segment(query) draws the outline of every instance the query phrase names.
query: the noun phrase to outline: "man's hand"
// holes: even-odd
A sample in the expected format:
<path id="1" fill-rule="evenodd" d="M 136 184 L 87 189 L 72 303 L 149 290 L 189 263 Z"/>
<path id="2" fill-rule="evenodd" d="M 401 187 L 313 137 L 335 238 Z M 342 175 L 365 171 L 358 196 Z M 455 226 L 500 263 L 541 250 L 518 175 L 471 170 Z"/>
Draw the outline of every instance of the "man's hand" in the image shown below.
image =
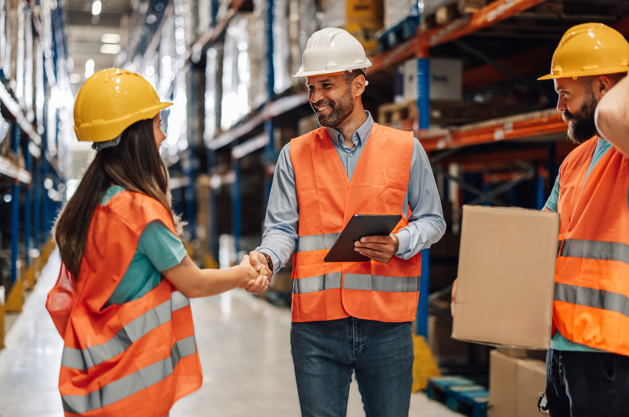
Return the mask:
<path id="1" fill-rule="evenodd" d="M 451 312 L 453 318 L 455 314 L 456 299 L 457 289 L 458 279 L 456 279 L 453 283 L 452 287 L 451 298 Z"/>
<path id="2" fill-rule="evenodd" d="M 355 251 L 378 262 L 386 264 L 390 262 L 390 261 L 397 252 L 399 245 L 398 238 L 393 234 L 386 236 L 378 236 L 364 237 L 359 241 L 355 242 Z"/>
<path id="3" fill-rule="evenodd" d="M 259 294 L 267 289 L 272 277 L 272 274 L 267 265 L 266 259 L 264 255 L 256 251 L 252 251 L 249 255 L 251 264 L 260 275 L 255 281 L 250 281 L 247 283 L 242 285 L 241 288 L 245 288 L 248 292 L 252 293 Z"/>

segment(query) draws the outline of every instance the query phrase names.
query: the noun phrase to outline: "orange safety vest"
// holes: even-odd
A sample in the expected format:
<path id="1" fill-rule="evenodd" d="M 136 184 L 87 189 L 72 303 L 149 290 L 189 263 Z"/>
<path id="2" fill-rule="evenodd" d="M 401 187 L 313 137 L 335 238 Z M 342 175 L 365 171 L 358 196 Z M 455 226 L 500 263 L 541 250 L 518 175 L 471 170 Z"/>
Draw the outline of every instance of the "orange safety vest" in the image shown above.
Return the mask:
<path id="1" fill-rule="evenodd" d="M 421 253 L 406 261 L 394 256 L 387 265 L 375 261 L 359 263 L 325 263 L 324 258 L 340 233 L 355 214 L 403 214 L 403 206 L 408 187 L 414 140 L 412 132 L 404 132 L 375 124 L 350 181 L 327 131 L 324 127 L 290 141 L 290 157 L 294 168 L 299 210 L 299 237 L 297 250 L 293 258 L 293 270 L 292 321 L 297 322 L 322 321 L 352 317 L 387 322 L 401 322 L 414 320 L 418 305 L 421 268 Z M 404 217 L 398 225 L 395 232 L 409 223 Z"/>
<path id="2" fill-rule="evenodd" d="M 94 212 L 77 285 L 73 287 L 67 283 L 72 278 L 62 270 L 57 284 L 48 295 L 47 306 L 64 341 L 59 384 L 65 416 L 83 416 L 166 417 L 175 401 L 197 390 L 202 385 L 202 373 L 195 340 L 193 322 L 188 299 L 165 279 L 155 288 L 139 299 L 119 305 L 103 307 L 124 275 L 135 253 L 139 238 L 146 225 L 159 219 L 175 234 L 171 217 L 165 208 L 155 200 L 142 194 L 126 191 L 115 195 L 106 206 L 98 206 Z"/>
<path id="3" fill-rule="evenodd" d="M 556 269 L 553 320 L 557 329 L 569 340 L 592 347 L 624 355 L 629 355 L 629 241 L 629 209 L 627 200 L 629 187 L 629 159 L 614 147 L 606 152 L 585 180 L 599 138 L 594 137 L 571 152 L 562 164 L 559 180 L 560 192 L 558 211 L 561 217 L 560 234 L 560 246 Z"/>

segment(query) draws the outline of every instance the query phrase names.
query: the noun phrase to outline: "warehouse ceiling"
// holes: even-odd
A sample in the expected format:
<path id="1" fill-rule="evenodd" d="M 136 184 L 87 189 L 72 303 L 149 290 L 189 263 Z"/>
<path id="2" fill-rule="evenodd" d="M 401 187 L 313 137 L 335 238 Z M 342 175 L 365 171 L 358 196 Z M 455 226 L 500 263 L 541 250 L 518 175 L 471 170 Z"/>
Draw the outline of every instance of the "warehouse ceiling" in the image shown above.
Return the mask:
<path id="1" fill-rule="evenodd" d="M 74 64 L 71 78 L 75 93 L 86 78 L 86 62 L 91 59 L 94 61 L 94 72 L 113 66 L 117 55 L 116 51 L 121 42 L 121 38 L 126 30 L 126 22 L 133 9 L 133 3 L 138 3 L 138 0 L 100 0 L 100 13 L 93 15 L 93 7 L 97 13 L 98 5 L 95 6 L 96 0 L 67 0 L 66 7 L 67 25 L 66 30 L 69 52 Z M 104 35 L 118 35 L 116 36 L 106 36 Z"/>

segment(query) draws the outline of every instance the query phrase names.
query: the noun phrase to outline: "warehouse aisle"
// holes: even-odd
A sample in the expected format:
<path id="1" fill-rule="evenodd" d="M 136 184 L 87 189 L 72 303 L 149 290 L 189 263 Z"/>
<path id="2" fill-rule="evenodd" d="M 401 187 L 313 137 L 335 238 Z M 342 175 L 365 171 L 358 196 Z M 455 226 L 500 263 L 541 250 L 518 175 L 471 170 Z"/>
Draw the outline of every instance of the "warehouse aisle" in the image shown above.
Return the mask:
<path id="1" fill-rule="evenodd" d="M 254 298 L 240 289 L 220 296 L 192 301 L 198 347 L 204 371 L 204 385 L 199 391 L 179 401 L 172 410 L 171 417 L 241 417 L 253 415 L 260 417 L 296 417 L 299 412 L 289 345 L 290 312 Z M 35 290 L 29 297 L 22 313 L 6 337 L 7 348 L 0 352 L 0 417 L 63 417 L 62 409 L 57 389 L 58 372 L 62 343 L 44 307 L 46 294 L 56 281 L 60 259 L 55 251 L 44 270 Z M 422 394 L 414 394 L 411 401 L 411 417 L 442 417 L 459 416 L 440 404 L 430 401 Z M 352 384 L 347 417 L 363 417 L 362 406 L 356 385 Z"/>

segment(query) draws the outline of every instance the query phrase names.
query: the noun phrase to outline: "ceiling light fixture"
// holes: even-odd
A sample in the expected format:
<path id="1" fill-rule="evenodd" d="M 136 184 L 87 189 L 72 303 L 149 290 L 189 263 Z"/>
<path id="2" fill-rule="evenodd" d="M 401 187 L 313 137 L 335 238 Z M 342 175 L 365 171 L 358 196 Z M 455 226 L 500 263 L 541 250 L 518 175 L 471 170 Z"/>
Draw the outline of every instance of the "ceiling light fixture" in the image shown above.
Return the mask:
<path id="1" fill-rule="evenodd" d="M 94 60 L 92 59 L 90 59 L 86 61 L 85 66 L 85 77 L 88 78 L 94 74 L 95 64 Z"/>
<path id="2" fill-rule="evenodd" d="M 104 54 L 117 54 L 119 53 L 121 49 L 120 45 L 116 44 L 103 44 L 102 46 L 101 44 L 100 52 Z"/>
<path id="3" fill-rule="evenodd" d="M 103 43 L 112 44 L 117 44 L 120 42 L 121 38 L 122 37 L 118 34 L 108 33 L 102 36 L 101 40 Z"/>
<path id="4" fill-rule="evenodd" d="M 100 15 L 102 8 L 102 4 L 100 0 L 97 0 L 93 2 L 92 7 L 92 15 L 96 16 L 99 15 Z"/>

